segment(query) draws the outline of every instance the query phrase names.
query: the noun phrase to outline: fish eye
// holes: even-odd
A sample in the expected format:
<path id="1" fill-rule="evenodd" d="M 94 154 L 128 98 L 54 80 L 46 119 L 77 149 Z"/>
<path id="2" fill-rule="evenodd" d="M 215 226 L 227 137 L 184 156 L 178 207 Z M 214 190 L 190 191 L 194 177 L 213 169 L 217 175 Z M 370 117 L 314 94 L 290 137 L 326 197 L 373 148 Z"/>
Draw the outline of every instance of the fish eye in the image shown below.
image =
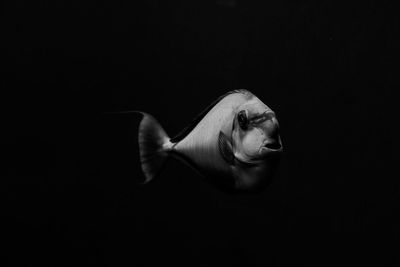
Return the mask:
<path id="1" fill-rule="evenodd" d="M 245 110 L 242 110 L 238 113 L 237 118 L 239 125 L 242 129 L 246 129 L 248 125 L 248 119 L 247 114 Z"/>

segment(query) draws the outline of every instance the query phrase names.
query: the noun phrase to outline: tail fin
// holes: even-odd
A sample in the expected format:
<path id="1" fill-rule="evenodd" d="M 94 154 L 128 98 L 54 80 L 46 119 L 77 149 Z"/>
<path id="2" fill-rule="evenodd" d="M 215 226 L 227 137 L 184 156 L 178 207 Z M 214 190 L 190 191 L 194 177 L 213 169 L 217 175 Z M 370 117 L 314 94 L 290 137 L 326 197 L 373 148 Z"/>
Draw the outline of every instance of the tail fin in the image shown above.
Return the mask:
<path id="1" fill-rule="evenodd" d="M 160 171 L 164 165 L 168 157 L 168 150 L 165 146 L 169 141 L 169 137 L 161 126 L 154 117 L 147 113 L 143 112 L 140 112 L 143 116 L 141 123 L 140 121 L 138 137 L 140 154 L 141 165 L 145 178 L 144 183 L 147 183 L 153 179 Z"/>

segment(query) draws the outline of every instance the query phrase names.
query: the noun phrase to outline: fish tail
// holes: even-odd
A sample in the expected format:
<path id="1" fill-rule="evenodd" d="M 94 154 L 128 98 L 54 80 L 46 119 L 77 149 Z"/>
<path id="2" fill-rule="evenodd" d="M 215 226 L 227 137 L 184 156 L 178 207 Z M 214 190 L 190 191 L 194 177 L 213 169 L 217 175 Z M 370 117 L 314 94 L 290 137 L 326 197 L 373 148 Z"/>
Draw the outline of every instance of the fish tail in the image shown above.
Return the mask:
<path id="1" fill-rule="evenodd" d="M 153 180 L 156 175 L 160 172 L 169 156 L 169 152 L 172 144 L 169 137 L 165 131 L 156 119 L 151 115 L 147 113 L 143 112 L 138 112 L 144 115 L 140 123 L 138 133 L 138 138 L 140 155 L 141 165 L 145 178 L 144 184 L 149 182 L 149 181 Z"/>

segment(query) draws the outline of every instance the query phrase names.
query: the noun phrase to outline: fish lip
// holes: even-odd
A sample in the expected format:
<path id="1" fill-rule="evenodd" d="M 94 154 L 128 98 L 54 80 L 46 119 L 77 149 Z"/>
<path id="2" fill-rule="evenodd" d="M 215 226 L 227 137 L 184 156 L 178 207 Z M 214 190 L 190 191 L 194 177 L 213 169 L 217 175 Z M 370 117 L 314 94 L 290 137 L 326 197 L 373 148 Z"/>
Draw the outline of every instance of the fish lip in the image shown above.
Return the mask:
<path id="1" fill-rule="evenodd" d="M 279 149 L 272 149 L 265 147 L 261 147 L 260 150 L 260 154 L 264 154 L 263 155 L 267 153 L 268 154 L 275 153 L 279 153 L 283 151 L 282 145 Z"/>

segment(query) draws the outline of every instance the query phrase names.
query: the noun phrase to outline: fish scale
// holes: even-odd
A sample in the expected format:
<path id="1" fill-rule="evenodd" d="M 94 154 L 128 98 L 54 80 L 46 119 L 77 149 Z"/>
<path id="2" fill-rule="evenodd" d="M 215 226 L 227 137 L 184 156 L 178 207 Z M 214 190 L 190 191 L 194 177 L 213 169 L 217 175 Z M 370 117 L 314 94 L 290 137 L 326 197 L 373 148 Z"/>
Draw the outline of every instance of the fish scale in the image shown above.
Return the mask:
<path id="1" fill-rule="evenodd" d="M 238 93 L 236 94 L 229 95 L 212 108 L 208 114 L 204 118 L 193 130 L 189 135 L 179 142 L 177 144 L 174 148 L 178 153 L 181 153 L 193 160 L 196 165 L 201 166 L 206 166 L 207 169 L 219 170 L 222 168 L 227 171 L 230 166 L 225 162 L 221 156 L 217 145 L 219 132 L 221 131 L 225 133 L 231 131 L 232 125 L 232 120 L 229 119 L 234 111 L 235 106 L 246 101 L 245 95 Z"/>

